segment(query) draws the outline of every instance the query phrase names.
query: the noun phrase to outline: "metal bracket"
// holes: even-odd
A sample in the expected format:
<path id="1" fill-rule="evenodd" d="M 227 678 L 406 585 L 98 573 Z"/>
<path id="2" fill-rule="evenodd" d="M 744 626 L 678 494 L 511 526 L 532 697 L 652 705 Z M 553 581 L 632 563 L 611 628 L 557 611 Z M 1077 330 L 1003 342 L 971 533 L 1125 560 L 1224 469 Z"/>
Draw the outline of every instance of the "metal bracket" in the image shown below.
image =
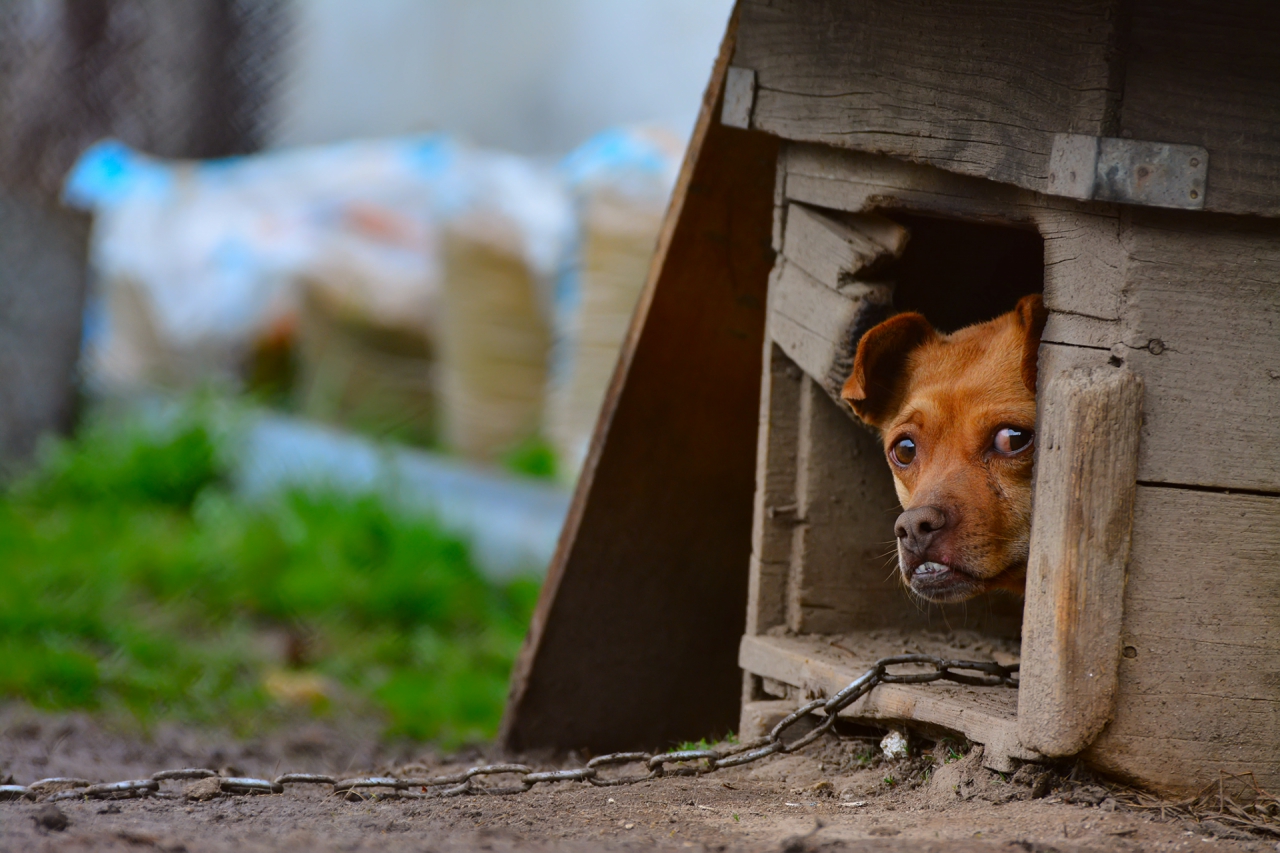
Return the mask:
<path id="1" fill-rule="evenodd" d="M 756 89 L 756 75 L 754 70 L 731 66 L 727 70 L 722 111 L 720 120 L 722 125 L 749 130 Z"/>
<path id="2" fill-rule="evenodd" d="M 1148 206 L 1197 210 L 1204 208 L 1208 153 L 1204 147 L 1072 134 L 1055 134 L 1049 161 L 1048 194 L 1086 200 L 1107 201 Z"/>

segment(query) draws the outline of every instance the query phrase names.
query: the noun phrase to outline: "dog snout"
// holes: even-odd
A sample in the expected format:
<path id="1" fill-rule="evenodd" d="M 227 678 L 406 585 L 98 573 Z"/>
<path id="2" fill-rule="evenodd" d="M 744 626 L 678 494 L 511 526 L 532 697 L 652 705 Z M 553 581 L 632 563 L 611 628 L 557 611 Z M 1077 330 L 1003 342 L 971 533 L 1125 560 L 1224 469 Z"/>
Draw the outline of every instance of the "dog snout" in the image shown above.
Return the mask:
<path id="1" fill-rule="evenodd" d="M 947 523 L 947 516 L 940 508 L 933 506 L 921 506 L 904 511 L 898 518 L 895 524 L 895 533 L 902 547 L 910 553 L 924 556 L 936 534 L 945 528 Z"/>

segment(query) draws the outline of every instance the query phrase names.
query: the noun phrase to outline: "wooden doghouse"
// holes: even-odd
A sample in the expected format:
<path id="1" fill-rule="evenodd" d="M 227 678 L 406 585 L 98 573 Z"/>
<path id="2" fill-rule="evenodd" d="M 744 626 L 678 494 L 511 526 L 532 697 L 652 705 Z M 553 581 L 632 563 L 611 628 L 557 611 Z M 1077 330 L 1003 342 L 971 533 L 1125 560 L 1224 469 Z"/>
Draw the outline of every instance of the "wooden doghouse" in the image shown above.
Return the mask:
<path id="1" fill-rule="evenodd" d="M 1226 772 L 1253 772 L 1264 786 L 1280 786 L 1280 89 L 1280 8 L 1268 3 L 1012 0 L 915 4 L 886 0 L 739 0 L 639 307 L 514 684 L 503 736 L 508 746 L 649 747 L 735 725 L 759 727 L 800 696 L 839 689 L 877 657 L 910 649 L 1022 661 L 1021 689 L 888 685 L 848 708 L 849 716 L 956 732 L 982 744 L 991 767 L 1076 756 L 1103 770 L 1160 790 L 1195 790 Z M 921 610 L 899 589 L 889 557 L 897 505 L 879 442 L 836 401 L 858 332 L 888 310 L 919 309 L 944 329 L 988 318 L 1040 290 L 1051 313 L 1041 348 L 1032 550 L 1026 601 L 1005 597 Z"/>

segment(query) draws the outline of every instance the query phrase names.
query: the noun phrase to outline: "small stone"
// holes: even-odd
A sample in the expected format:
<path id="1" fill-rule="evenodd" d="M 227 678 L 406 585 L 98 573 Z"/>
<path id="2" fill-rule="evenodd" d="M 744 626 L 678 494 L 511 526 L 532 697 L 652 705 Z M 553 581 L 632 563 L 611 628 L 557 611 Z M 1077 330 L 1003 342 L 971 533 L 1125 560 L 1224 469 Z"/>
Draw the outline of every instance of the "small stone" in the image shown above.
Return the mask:
<path id="1" fill-rule="evenodd" d="M 184 790 L 185 799 L 196 801 L 206 801 L 222 796 L 221 781 L 219 777 L 210 777 L 198 780 L 188 785 Z"/>
<path id="2" fill-rule="evenodd" d="M 909 751 L 907 738 L 900 732 L 896 731 L 890 731 L 881 741 L 880 746 L 884 757 L 888 759 L 896 759 L 908 757 Z"/>
<path id="3" fill-rule="evenodd" d="M 56 805 L 48 804 L 33 813 L 32 818 L 39 830 L 60 832 L 66 830 L 70 823 L 68 817 Z"/>

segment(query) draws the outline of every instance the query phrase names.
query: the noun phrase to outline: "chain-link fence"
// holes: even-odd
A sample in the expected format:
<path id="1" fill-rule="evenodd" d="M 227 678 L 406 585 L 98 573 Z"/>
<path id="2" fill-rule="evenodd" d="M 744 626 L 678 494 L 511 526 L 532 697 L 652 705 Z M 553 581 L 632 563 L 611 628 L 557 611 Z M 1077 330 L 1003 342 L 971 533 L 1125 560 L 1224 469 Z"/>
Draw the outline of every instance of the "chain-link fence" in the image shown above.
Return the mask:
<path id="1" fill-rule="evenodd" d="M 248 152 L 262 146 L 272 119 L 271 103 L 282 71 L 279 59 L 290 21 L 288 0 L 8 0 L 0 6 L 0 465 L 11 465 L 29 456 L 43 432 L 68 428 L 75 414 L 75 373 L 86 288 L 87 219 L 62 208 L 57 201 L 68 168 L 88 145 L 110 135 L 144 151 L 170 157 L 214 157 Z"/>

